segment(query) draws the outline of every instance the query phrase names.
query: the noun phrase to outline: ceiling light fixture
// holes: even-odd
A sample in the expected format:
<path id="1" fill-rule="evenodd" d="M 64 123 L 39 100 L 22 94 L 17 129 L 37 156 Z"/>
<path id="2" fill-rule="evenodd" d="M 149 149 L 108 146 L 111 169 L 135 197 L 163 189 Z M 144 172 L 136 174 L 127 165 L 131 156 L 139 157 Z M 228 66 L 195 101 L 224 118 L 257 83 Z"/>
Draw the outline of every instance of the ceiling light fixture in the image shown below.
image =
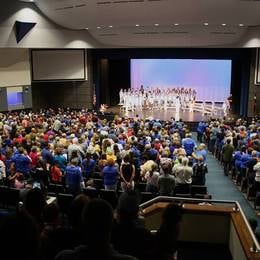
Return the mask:
<path id="1" fill-rule="evenodd" d="M 113 28 L 113 26 L 111 25 L 109 25 L 109 28 Z"/>
<path id="2" fill-rule="evenodd" d="M 88 26 L 87 28 L 86 26 L 85 30 L 89 30 Z"/>
<path id="3" fill-rule="evenodd" d="M 153 25 L 155 26 L 159 26 L 159 24 L 157 23 L 155 24 Z"/>
<path id="4" fill-rule="evenodd" d="M 226 26 L 226 23 L 222 23 L 222 26 Z"/>
<path id="5" fill-rule="evenodd" d="M 138 27 L 141 25 L 137 24 L 134 26 Z"/>
<path id="6" fill-rule="evenodd" d="M 204 25 L 207 26 L 210 24 L 206 22 L 205 21 Z"/>
<path id="7" fill-rule="evenodd" d="M 245 25 L 241 23 L 240 22 L 239 26 L 242 27 Z"/>
<path id="8" fill-rule="evenodd" d="M 97 29 L 101 29 L 100 25 L 99 27 L 98 25 Z"/>
<path id="9" fill-rule="evenodd" d="M 178 23 L 174 23 L 175 26 L 178 26 L 180 24 Z"/>

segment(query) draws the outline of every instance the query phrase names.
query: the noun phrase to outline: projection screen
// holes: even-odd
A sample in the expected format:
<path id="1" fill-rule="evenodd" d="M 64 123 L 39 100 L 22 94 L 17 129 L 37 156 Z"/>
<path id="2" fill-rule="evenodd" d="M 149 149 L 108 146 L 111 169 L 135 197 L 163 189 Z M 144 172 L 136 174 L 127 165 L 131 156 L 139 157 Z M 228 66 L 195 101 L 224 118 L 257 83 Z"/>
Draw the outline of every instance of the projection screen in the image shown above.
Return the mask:
<path id="1" fill-rule="evenodd" d="M 84 49 L 59 49 L 47 50 L 31 50 L 31 57 L 32 81 L 65 81 L 72 80 L 70 81 L 79 80 L 86 80 L 85 51 Z"/>

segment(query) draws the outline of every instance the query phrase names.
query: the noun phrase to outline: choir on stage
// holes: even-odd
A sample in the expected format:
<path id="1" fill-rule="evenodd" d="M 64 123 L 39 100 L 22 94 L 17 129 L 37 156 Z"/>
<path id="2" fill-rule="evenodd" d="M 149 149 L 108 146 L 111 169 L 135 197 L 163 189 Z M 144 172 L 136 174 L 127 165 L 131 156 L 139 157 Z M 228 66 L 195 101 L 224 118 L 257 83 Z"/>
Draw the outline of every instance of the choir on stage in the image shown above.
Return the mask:
<path id="1" fill-rule="evenodd" d="M 165 111 L 169 108 L 175 108 L 177 115 L 182 111 L 187 111 L 192 112 L 196 111 L 200 112 L 204 115 L 207 114 L 211 115 L 226 116 L 230 111 L 230 103 L 228 97 L 223 103 L 212 101 L 201 101 L 196 100 L 197 93 L 195 89 L 189 88 L 155 88 L 149 87 L 145 88 L 141 85 L 140 89 L 121 89 L 119 93 L 120 100 L 119 104 L 125 112 L 139 110 L 156 109 L 165 110 Z"/>
<path id="2" fill-rule="evenodd" d="M 191 108 L 194 103 L 196 99 L 196 90 L 191 88 L 170 88 L 164 89 L 148 87 L 145 89 L 141 86 L 140 90 L 131 89 L 123 90 L 121 89 L 119 94 L 120 98 L 120 105 L 127 111 L 133 111 L 136 109 L 152 109 L 156 108 L 165 109 L 165 110 L 170 107 L 180 108 L 184 109 L 185 108 Z"/>

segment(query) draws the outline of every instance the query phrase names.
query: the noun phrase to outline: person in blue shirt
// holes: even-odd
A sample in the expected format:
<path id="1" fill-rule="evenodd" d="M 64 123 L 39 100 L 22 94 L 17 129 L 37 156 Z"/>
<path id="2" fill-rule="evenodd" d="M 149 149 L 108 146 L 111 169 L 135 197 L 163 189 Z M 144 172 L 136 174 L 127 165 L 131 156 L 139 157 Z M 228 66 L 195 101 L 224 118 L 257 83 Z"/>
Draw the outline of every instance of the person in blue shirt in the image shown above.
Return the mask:
<path id="1" fill-rule="evenodd" d="M 92 177 L 94 174 L 96 163 L 94 159 L 92 159 L 92 157 L 91 153 L 88 153 L 87 152 L 86 157 L 82 162 L 81 164 L 83 176 L 87 178 Z"/>
<path id="2" fill-rule="evenodd" d="M 85 186 L 84 181 L 82 174 L 81 168 L 78 166 L 77 166 L 79 162 L 78 159 L 79 158 L 74 158 L 71 160 L 71 164 L 66 167 L 65 172 L 65 176 L 66 186 L 69 192 L 73 194 L 77 194 L 80 193 Z"/>
<path id="3" fill-rule="evenodd" d="M 30 171 L 31 158 L 27 155 L 27 153 L 24 149 L 23 147 L 19 147 L 17 151 L 12 157 L 11 159 L 12 163 L 14 163 L 16 171 L 16 172 L 21 173 L 27 178 L 29 177 Z"/>
<path id="4" fill-rule="evenodd" d="M 197 129 L 197 140 L 200 142 L 202 142 L 203 135 L 206 130 L 206 126 L 205 122 L 201 121 L 202 122 L 199 122 Z"/>
<path id="5" fill-rule="evenodd" d="M 187 156 L 191 156 L 193 152 L 196 145 L 195 141 L 191 138 L 193 136 L 191 135 L 193 134 L 190 133 L 186 134 L 186 139 L 185 137 L 182 141 L 182 145 L 185 150 L 185 151 L 187 155 Z"/>
<path id="6" fill-rule="evenodd" d="M 205 163 L 207 158 L 207 154 L 206 145 L 203 143 L 201 143 L 198 148 L 192 155 L 194 159 L 194 163 Z"/>
<path id="7" fill-rule="evenodd" d="M 116 190 L 117 186 L 118 176 L 119 172 L 117 166 L 116 168 L 115 163 L 113 159 L 111 158 L 110 157 L 107 161 L 107 166 L 104 167 L 102 171 L 104 179 L 104 185 L 106 190 Z"/>
<path id="8" fill-rule="evenodd" d="M 52 153 L 50 152 L 49 147 L 50 149 L 50 145 L 49 143 L 45 143 L 43 144 L 44 148 L 42 150 L 41 154 L 42 158 L 45 162 L 46 163 L 52 165 L 54 164 L 54 157 Z"/>

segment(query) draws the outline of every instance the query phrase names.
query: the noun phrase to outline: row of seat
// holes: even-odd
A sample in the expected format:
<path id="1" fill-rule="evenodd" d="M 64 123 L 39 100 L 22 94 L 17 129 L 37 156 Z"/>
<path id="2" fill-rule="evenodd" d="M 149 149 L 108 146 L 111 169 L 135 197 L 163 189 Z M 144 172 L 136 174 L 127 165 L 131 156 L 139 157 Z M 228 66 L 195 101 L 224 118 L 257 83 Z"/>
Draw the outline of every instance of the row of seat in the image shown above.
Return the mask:
<path id="1" fill-rule="evenodd" d="M 94 187 L 88 187 L 83 189 L 83 193 L 92 198 L 101 198 L 109 202 L 114 209 L 117 205 L 118 199 L 122 191 L 105 190 L 103 185 L 103 181 L 99 179 L 93 179 Z M 51 183 L 48 187 L 48 196 L 52 196 L 57 198 L 57 202 L 61 208 L 62 212 L 67 213 L 69 209 L 70 204 L 74 197 L 72 194 L 67 193 L 65 186 L 60 184 L 55 184 Z M 211 198 L 211 196 L 207 194 L 207 186 L 191 185 L 176 185 L 174 196 L 178 197 L 197 198 Z M 21 201 L 21 193 L 19 189 L 16 189 L 5 186 L 0 186 L 0 206 L 3 208 L 13 208 L 18 206 L 19 201 Z M 140 195 L 140 203 L 143 203 L 152 199 L 159 194 L 154 194 L 150 192 L 146 192 L 146 183 L 139 183 L 136 188 Z"/>

